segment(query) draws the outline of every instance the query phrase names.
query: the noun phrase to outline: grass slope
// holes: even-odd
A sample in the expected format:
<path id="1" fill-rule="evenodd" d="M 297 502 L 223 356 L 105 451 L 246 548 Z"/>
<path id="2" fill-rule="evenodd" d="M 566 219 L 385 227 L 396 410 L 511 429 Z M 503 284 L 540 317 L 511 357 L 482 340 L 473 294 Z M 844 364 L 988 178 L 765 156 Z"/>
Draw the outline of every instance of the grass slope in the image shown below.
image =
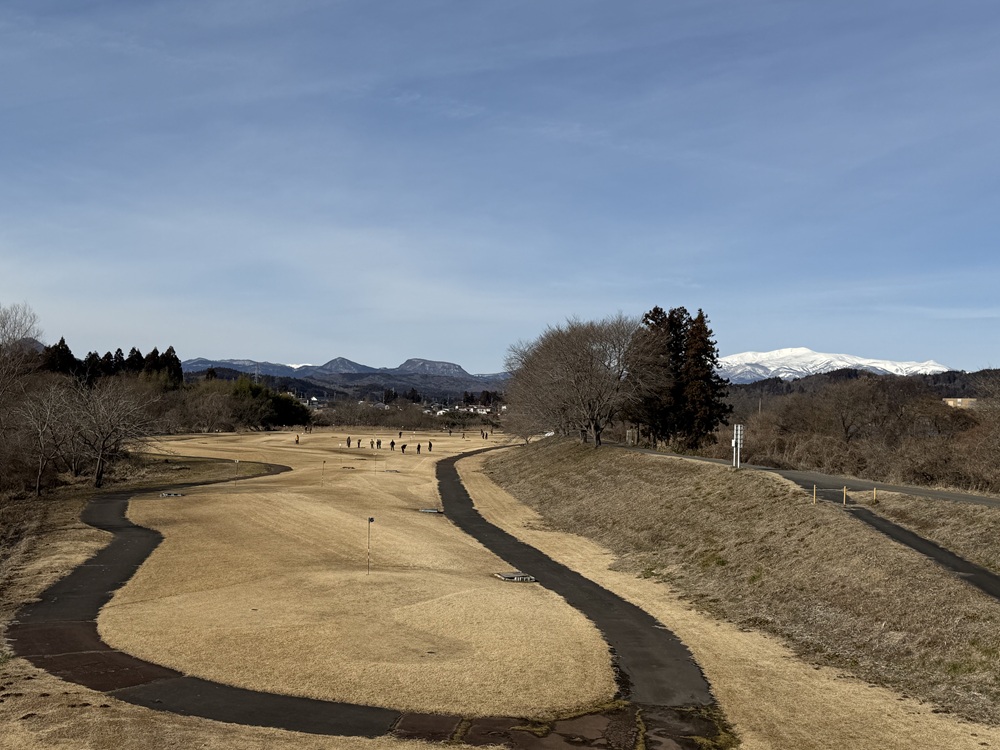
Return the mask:
<path id="1" fill-rule="evenodd" d="M 798 652 L 817 663 L 834 666 L 978 721 L 1000 724 L 1000 679 L 998 675 L 1000 605 L 916 553 L 894 543 L 829 504 L 815 504 L 793 485 L 771 475 L 610 449 L 596 450 L 570 442 L 548 440 L 489 458 L 485 466 L 489 476 L 523 502 L 536 509 L 552 528 L 585 535 L 616 552 L 616 567 L 670 584 L 713 615 L 782 636 Z"/>

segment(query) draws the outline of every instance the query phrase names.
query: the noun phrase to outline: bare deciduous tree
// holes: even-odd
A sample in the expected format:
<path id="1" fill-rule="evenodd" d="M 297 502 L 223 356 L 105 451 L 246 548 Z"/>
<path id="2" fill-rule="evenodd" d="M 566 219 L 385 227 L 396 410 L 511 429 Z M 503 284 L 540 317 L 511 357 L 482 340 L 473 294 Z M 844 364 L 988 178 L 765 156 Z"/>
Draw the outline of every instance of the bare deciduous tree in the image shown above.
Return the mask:
<path id="1" fill-rule="evenodd" d="M 37 316 L 25 302 L 8 306 L 0 305 L 0 407 L 6 402 L 12 393 L 19 390 L 19 384 L 35 354 L 31 344 L 40 334 Z"/>
<path id="2" fill-rule="evenodd" d="M 68 396 L 71 387 L 68 382 L 59 379 L 42 388 L 33 390 L 24 398 L 17 411 L 26 432 L 30 434 L 35 467 L 34 491 L 36 496 L 41 496 L 42 482 L 46 470 L 55 459 L 65 454 L 67 446 L 72 440 L 66 416 L 68 403 Z"/>
<path id="3" fill-rule="evenodd" d="M 627 364 L 634 334 L 638 326 L 637 320 L 620 314 L 599 321 L 585 322 L 572 318 L 563 326 L 550 327 L 535 341 L 516 344 L 509 349 L 505 364 L 512 377 L 508 390 L 509 408 L 517 414 L 524 429 L 531 427 L 555 429 L 567 434 L 575 430 L 593 437 L 596 446 L 601 445 L 601 433 L 616 419 L 635 396 L 636 382 L 628 377 Z"/>
<path id="4" fill-rule="evenodd" d="M 68 410 L 68 417 L 73 421 L 73 429 L 93 465 L 94 487 L 101 487 L 108 461 L 120 453 L 127 445 L 141 441 L 153 433 L 154 421 L 150 416 L 147 404 L 148 393 L 137 388 L 135 383 L 119 378 L 104 378 L 91 387 L 79 385 L 74 388 Z"/>
<path id="5" fill-rule="evenodd" d="M 0 490 L 24 485 L 32 472 L 29 441 L 15 407 L 25 392 L 31 368 L 36 358 L 34 340 L 40 334 L 36 315 L 27 304 L 22 303 L 8 306 L 0 305 Z"/>

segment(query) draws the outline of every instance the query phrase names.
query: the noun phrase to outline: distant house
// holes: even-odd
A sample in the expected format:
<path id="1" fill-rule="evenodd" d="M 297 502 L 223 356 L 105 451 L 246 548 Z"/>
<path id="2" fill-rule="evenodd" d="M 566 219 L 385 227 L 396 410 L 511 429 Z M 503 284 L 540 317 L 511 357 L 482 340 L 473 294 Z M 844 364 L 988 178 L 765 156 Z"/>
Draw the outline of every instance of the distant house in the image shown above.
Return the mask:
<path id="1" fill-rule="evenodd" d="M 971 409 L 976 408 L 977 398 L 944 398 L 943 402 L 947 405 L 953 408 L 964 409 Z"/>

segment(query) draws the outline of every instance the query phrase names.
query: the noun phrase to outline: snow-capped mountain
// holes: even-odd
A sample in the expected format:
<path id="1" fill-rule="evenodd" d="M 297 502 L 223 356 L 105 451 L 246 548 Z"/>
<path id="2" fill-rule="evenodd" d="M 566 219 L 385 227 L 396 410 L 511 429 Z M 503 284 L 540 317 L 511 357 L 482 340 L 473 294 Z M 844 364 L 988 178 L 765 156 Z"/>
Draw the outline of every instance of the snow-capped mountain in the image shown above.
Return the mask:
<path id="1" fill-rule="evenodd" d="M 852 355 L 819 353 L 803 347 L 773 350 L 769 352 L 747 352 L 719 358 L 719 374 L 736 384 L 749 383 L 773 377 L 790 380 L 846 368 L 860 369 L 880 374 L 911 375 L 948 372 L 950 368 L 931 360 L 923 362 L 904 362 L 864 358 Z"/>

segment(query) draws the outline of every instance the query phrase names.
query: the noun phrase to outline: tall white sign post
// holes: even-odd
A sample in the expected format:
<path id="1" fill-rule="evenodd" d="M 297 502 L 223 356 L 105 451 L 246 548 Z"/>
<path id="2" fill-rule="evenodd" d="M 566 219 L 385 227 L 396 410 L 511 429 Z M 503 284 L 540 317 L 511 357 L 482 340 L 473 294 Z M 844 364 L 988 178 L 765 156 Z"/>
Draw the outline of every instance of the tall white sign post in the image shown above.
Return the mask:
<path id="1" fill-rule="evenodd" d="M 744 430 L 744 426 L 739 424 L 734 426 L 734 436 L 732 441 L 733 451 L 733 467 L 739 470 L 741 463 L 741 451 L 743 443 Z"/>

